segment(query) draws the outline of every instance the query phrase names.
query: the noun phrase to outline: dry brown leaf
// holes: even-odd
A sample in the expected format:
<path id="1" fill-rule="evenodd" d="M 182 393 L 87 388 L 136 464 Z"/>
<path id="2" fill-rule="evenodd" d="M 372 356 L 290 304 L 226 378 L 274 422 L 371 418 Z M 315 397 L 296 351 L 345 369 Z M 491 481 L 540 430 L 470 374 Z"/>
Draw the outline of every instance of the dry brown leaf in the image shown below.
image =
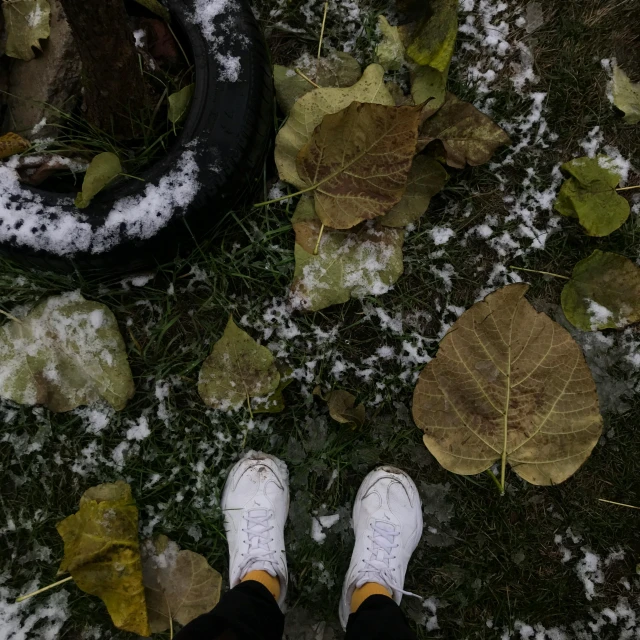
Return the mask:
<path id="1" fill-rule="evenodd" d="M 425 122 L 420 131 L 418 142 L 418 151 L 422 150 L 434 140 L 440 140 L 444 147 L 447 164 L 455 168 L 464 168 L 465 164 L 476 166 L 488 162 L 498 147 L 510 144 L 510 137 L 487 116 L 474 107 L 471 103 L 461 101 L 449 92 L 444 103 L 436 113 Z"/>
<path id="2" fill-rule="evenodd" d="M 222 576 L 209 565 L 203 556 L 188 550 L 181 550 L 177 544 L 163 535 L 159 535 L 150 540 L 145 541 L 142 546 L 143 576 L 149 621 L 152 634 L 162 632 L 170 628 L 170 618 L 182 625 L 186 625 L 197 617 L 212 610 L 220 599 Z"/>
<path id="3" fill-rule="evenodd" d="M 356 406 L 356 397 L 352 394 L 343 390 L 335 390 L 328 393 L 323 397 L 321 389 L 318 385 L 314 390 L 313 393 L 321 398 L 327 403 L 330 415 L 338 423 L 352 425 L 354 429 L 362 427 L 365 420 L 365 406 L 361 403 Z"/>
<path id="4" fill-rule="evenodd" d="M 325 117 L 309 142 L 298 154 L 297 170 L 306 187 L 314 190 L 316 213 L 324 225 L 337 229 L 348 229 L 363 221 L 382 216 L 402 199 L 414 155 L 421 112 L 421 107 L 398 107 L 354 102 L 343 111 Z"/>
<path id="5" fill-rule="evenodd" d="M 507 461 L 520 477 L 533 484 L 548 485 L 563 482 L 583 464 L 598 441 L 602 430 L 602 423 L 594 381 L 580 349 L 567 331 L 544 314 L 536 311 L 525 298 L 529 285 L 515 284 L 500 289 L 474 305 L 461 316 L 441 342 L 437 356 L 423 370 L 414 393 L 413 416 L 418 427 L 424 431 L 424 443 L 444 468 L 455 473 L 469 475 L 483 472 L 500 460 L 502 466 L 501 485 L 504 490 L 504 474 Z"/>
<path id="6" fill-rule="evenodd" d="M 367 67 L 357 83 L 350 87 L 344 88 L 323 87 L 313 90 L 296 101 L 286 122 L 277 134 L 275 149 L 275 160 L 281 180 L 289 183 L 301 189 L 306 186 L 298 174 L 296 168 L 296 159 L 301 149 L 308 143 L 316 128 L 327 114 L 334 114 L 346 108 L 354 101 L 390 105 L 395 103 L 384 83 L 384 70 L 380 65 L 372 64 Z"/>
<path id="7" fill-rule="evenodd" d="M 30 142 L 14 132 L 10 132 L 0 137 L 0 159 L 4 159 L 13 155 L 26 151 L 30 146 Z"/>

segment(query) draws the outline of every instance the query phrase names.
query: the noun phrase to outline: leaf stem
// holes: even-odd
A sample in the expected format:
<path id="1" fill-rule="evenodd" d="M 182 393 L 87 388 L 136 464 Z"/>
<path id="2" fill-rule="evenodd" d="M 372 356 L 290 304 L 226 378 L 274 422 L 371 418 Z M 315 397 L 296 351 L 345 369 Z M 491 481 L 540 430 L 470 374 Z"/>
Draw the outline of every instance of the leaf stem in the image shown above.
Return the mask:
<path id="1" fill-rule="evenodd" d="M 324 12 L 322 24 L 320 37 L 318 49 L 318 60 L 320 59 L 322 50 L 322 46 L 324 35 L 327 16 L 329 4 L 328 0 L 324 5 Z"/>
<path id="2" fill-rule="evenodd" d="M 22 321 L 14 316 L 5 311 L 1 309 L 0 310 L 0 314 L 1 314 L 5 316 L 9 319 L 19 324 L 22 324 Z"/>
<path id="3" fill-rule="evenodd" d="M 624 191 L 629 190 L 640 189 L 640 185 L 636 185 L 632 186 L 622 187 L 616 189 L 616 191 Z"/>
<path id="4" fill-rule="evenodd" d="M 253 416 L 251 404 L 251 400 L 248 391 L 247 393 L 247 401 L 248 409 L 250 416 L 251 420 L 253 420 Z"/>
<path id="5" fill-rule="evenodd" d="M 265 206 L 295 197 L 316 189 L 319 185 L 317 184 L 295 193 L 284 196 L 278 198 L 253 205 L 254 208 L 259 208 Z"/>
<path id="6" fill-rule="evenodd" d="M 558 274 L 551 272 L 536 270 L 525 268 L 516 267 L 510 265 L 509 268 L 515 270 L 517 270 L 551 276 L 567 280 L 571 279 L 570 277 Z"/>
<path id="7" fill-rule="evenodd" d="M 605 499 L 600 498 L 599 501 L 619 506 L 627 507 L 628 508 L 640 510 L 640 507 L 623 503 L 621 503 Z"/>
<path id="8" fill-rule="evenodd" d="M 19 603 L 27 599 L 40 594 L 44 592 L 54 588 L 73 579 L 72 575 L 68 577 L 40 589 L 31 593 L 20 596 L 16 599 L 16 603 Z"/>
<path id="9" fill-rule="evenodd" d="M 486 470 L 487 475 L 491 478 L 500 492 L 502 493 L 502 488 L 499 481 L 493 472 L 489 469 Z"/>
<path id="10" fill-rule="evenodd" d="M 320 88 L 320 86 L 312 80 L 298 68 L 295 68 L 295 72 L 301 77 L 308 82 L 315 88 Z"/>
<path id="11" fill-rule="evenodd" d="M 319 248 L 320 244 L 323 234 L 325 226 L 325 225 L 326 224 L 322 223 L 319 233 L 317 242 L 314 250 L 313 255 L 318 255 Z"/>

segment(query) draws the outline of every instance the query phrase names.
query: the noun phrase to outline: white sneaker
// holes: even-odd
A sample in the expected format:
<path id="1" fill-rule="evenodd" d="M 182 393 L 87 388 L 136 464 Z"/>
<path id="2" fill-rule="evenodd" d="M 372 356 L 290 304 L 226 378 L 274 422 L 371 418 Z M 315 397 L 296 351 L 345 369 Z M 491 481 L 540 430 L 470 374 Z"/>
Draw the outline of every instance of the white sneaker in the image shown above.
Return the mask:
<path id="1" fill-rule="evenodd" d="M 221 505 L 224 515 L 230 558 L 230 583 L 232 588 L 239 584 L 246 574 L 255 570 L 265 571 L 280 580 L 280 596 L 277 603 L 282 607 L 287 593 L 288 575 L 284 539 L 284 530 L 289 508 L 289 478 L 286 464 L 273 456 L 258 452 L 250 451 L 230 471 L 222 495 Z"/>
<path id="2" fill-rule="evenodd" d="M 403 595 L 415 595 L 403 590 L 408 563 L 422 535 L 423 523 L 421 501 L 415 484 L 407 474 L 396 468 L 385 466 L 373 471 L 366 477 L 359 490 L 354 504 L 353 521 L 355 544 L 350 566 L 345 579 L 339 611 L 340 620 L 345 630 L 350 615 L 352 595 L 356 589 L 370 582 L 381 584 L 389 590 L 396 603 L 400 604 Z"/>

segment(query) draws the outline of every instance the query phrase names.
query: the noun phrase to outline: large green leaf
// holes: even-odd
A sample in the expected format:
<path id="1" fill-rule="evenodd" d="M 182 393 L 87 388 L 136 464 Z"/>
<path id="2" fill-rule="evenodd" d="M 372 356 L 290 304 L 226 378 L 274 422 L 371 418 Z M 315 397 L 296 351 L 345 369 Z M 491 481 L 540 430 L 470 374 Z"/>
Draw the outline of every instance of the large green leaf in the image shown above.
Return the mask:
<path id="1" fill-rule="evenodd" d="M 48 0 L 4 0 L 2 4 L 3 15 L 5 20 L 7 37 L 5 52 L 7 56 L 28 61 L 34 59 L 35 55 L 33 48 L 41 49 L 40 40 L 50 37 L 50 5 Z"/>
<path id="2" fill-rule="evenodd" d="M 598 156 L 594 158 L 577 158 L 562 165 L 562 170 L 571 175 L 563 184 L 554 207 L 557 212 L 565 216 L 577 218 L 589 236 L 606 236 L 619 228 L 628 219 L 630 212 L 630 206 L 627 200 L 618 194 L 615 189 L 620 180 L 620 176 L 610 159 L 605 156 Z"/>
<path id="3" fill-rule="evenodd" d="M 222 576 L 210 566 L 202 555 L 186 550 L 181 550 L 177 544 L 163 535 L 159 535 L 150 540 L 145 541 L 142 546 L 142 570 L 150 629 L 152 633 L 160 633 L 171 628 L 170 618 L 182 625 L 186 625 L 197 617 L 211 611 L 217 604 L 220 598 L 222 583 Z"/>
<path id="4" fill-rule="evenodd" d="M 510 144 L 510 137 L 487 116 L 475 108 L 472 104 L 461 101 L 452 94 L 448 93 L 444 103 L 436 113 L 425 122 L 420 131 L 418 142 L 418 150 L 423 149 L 434 140 L 440 140 L 444 148 L 446 162 L 450 166 L 457 168 L 464 168 L 465 164 L 475 166 L 487 163 L 499 146 Z"/>
<path id="5" fill-rule="evenodd" d="M 131 494 L 130 486 L 122 481 L 112 484 L 99 485 L 86 491 L 81 499 L 78 512 L 59 523 L 57 529 L 64 542 L 64 556 L 58 573 L 70 573 L 77 586 L 87 593 L 100 597 L 104 601 L 115 627 L 143 636 L 150 636 L 144 592 L 138 533 L 138 511 Z"/>
<path id="6" fill-rule="evenodd" d="M 222 337 L 214 346 L 211 354 L 204 362 L 200 372 L 198 388 L 201 397 L 208 406 L 225 410 L 233 410 L 249 402 L 251 398 L 270 396 L 277 391 L 281 379 L 273 356 L 267 348 L 260 345 L 244 331 L 236 326 L 231 316 Z"/>
<path id="7" fill-rule="evenodd" d="M 85 300 L 78 292 L 48 298 L 22 319 L 4 324 L 0 330 L 0 397 L 27 405 L 43 404 L 54 412 L 65 412 L 82 405 L 91 404 L 102 398 L 118 410 L 123 409 L 134 392 L 134 384 L 127 358 L 125 346 L 113 313 L 105 305 Z"/>
<path id="8" fill-rule="evenodd" d="M 405 39 L 408 40 L 406 55 L 420 65 L 429 66 L 441 72 L 445 72 L 449 66 L 454 51 L 458 27 L 457 9 L 458 5 L 458 0 L 431 0 L 431 3 L 424 2 L 426 16 L 416 25 L 411 25 L 405 28 Z"/>
<path id="9" fill-rule="evenodd" d="M 471 307 L 458 319 L 441 342 L 437 355 L 422 371 L 413 397 L 413 416 L 418 427 L 424 431 L 424 444 L 443 466 L 454 473 L 469 475 L 485 471 L 498 461 L 501 465 L 501 485 L 503 489 L 507 462 L 522 479 L 537 485 L 550 485 L 562 482 L 574 473 L 588 457 L 601 436 L 602 424 L 595 384 L 580 348 L 567 331 L 544 314 L 537 312 L 525 298 L 528 285 L 517 284 L 502 288 Z"/>
<path id="10" fill-rule="evenodd" d="M 276 139 L 275 160 L 281 179 L 301 189 L 307 186 L 298 174 L 296 163 L 299 152 L 310 140 L 316 128 L 327 114 L 334 114 L 346 108 L 354 101 L 389 105 L 394 105 L 394 101 L 384 83 L 384 69 L 379 65 L 369 65 L 356 85 L 346 88 L 321 88 L 313 90 L 297 100 L 286 123 L 279 131 Z"/>
<path id="11" fill-rule="evenodd" d="M 613 328 L 621 328 L 640 321 L 640 270 L 632 261 L 621 255 L 596 250 L 587 258 L 575 265 L 571 279 L 565 286 L 562 292 L 562 308 L 568 320 L 575 326 L 584 331 L 592 331 Z"/>
<path id="12" fill-rule="evenodd" d="M 419 154 L 414 159 L 409 175 L 406 190 L 400 202 L 396 205 L 386 214 L 379 219 L 380 224 L 390 227 L 404 227 L 419 220 L 428 208 L 431 198 L 442 190 L 448 178 L 447 172 L 438 161 Z"/>
<path id="13" fill-rule="evenodd" d="M 355 102 L 339 113 L 326 115 L 309 142 L 299 153 L 297 163 L 298 173 L 307 188 L 313 188 L 317 215 L 324 224 L 335 229 L 349 229 L 364 220 L 382 216 L 400 201 L 404 193 L 415 150 L 421 111 L 419 107 L 400 107 Z"/>
<path id="14" fill-rule="evenodd" d="M 346 302 L 351 298 L 361 298 L 367 295 L 382 295 L 398 280 L 403 271 L 402 249 L 404 234 L 403 230 L 372 226 L 370 222 L 348 231 L 339 231 L 325 228 L 318 249 L 318 255 L 313 254 L 320 233 L 321 223 L 315 212 L 312 197 L 302 197 L 292 220 L 296 236 L 294 281 L 292 285 L 292 301 L 295 307 L 305 310 L 317 311 L 332 305 Z"/>
<path id="15" fill-rule="evenodd" d="M 335 52 L 319 60 L 311 60 L 306 64 L 301 64 L 299 68 L 307 77 L 320 87 L 349 87 L 355 84 L 362 76 L 362 71 L 359 62 L 349 54 L 342 52 Z M 313 85 L 290 68 L 279 65 L 274 65 L 274 81 L 277 101 L 284 113 L 288 116 L 296 101 L 314 89 Z"/>
<path id="16" fill-rule="evenodd" d="M 616 64 L 613 69 L 612 91 L 613 97 L 613 104 L 625 114 L 624 121 L 630 124 L 638 124 L 640 121 L 640 83 L 632 83 L 627 74 L 619 67 Z"/>
<path id="17" fill-rule="evenodd" d="M 93 198 L 115 178 L 122 172 L 120 160 L 116 154 L 109 152 L 105 152 L 94 157 L 89 166 L 85 175 L 81 192 L 79 192 L 75 200 L 75 206 L 82 209 L 88 206 Z"/>

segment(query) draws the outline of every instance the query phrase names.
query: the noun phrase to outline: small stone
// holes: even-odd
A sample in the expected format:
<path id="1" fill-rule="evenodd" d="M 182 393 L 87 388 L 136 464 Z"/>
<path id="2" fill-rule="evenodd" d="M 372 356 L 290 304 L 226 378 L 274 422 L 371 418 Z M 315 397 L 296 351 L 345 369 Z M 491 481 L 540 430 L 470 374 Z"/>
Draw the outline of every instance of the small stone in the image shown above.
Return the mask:
<path id="1" fill-rule="evenodd" d="M 68 113 L 73 111 L 80 96 L 81 63 L 70 28 L 59 0 L 51 0 L 51 36 L 42 43 L 43 54 L 30 61 L 12 60 L 9 76 L 9 96 L 7 100 L 8 109 L 2 127 L 3 132 L 12 131 L 29 138 L 36 136 L 40 138 L 55 136 L 56 129 L 53 125 L 60 121 L 60 115 L 56 113 L 55 108 Z"/>

